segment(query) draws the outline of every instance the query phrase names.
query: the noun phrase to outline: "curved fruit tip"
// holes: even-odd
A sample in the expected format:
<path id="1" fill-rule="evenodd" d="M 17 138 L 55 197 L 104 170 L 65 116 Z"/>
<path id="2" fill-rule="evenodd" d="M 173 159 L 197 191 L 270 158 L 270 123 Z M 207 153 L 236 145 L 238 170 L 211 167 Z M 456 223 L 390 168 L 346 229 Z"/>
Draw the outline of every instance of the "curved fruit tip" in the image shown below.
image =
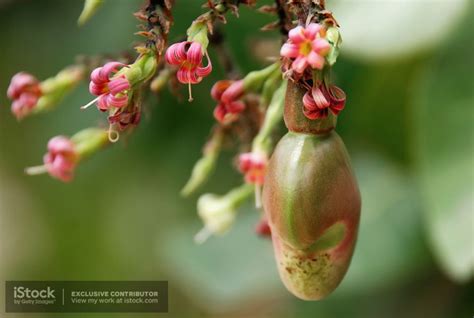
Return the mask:
<path id="1" fill-rule="evenodd" d="M 299 298 L 305 300 L 320 300 L 328 296 L 339 285 L 347 270 L 349 265 L 355 239 L 356 233 L 348 229 L 348 225 L 341 223 L 336 223 L 328 229 L 312 247 L 306 250 L 295 249 L 281 240 L 278 236 L 274 235 L 272 238 L 279 274 L 286 288 L 293 294 Z"/>

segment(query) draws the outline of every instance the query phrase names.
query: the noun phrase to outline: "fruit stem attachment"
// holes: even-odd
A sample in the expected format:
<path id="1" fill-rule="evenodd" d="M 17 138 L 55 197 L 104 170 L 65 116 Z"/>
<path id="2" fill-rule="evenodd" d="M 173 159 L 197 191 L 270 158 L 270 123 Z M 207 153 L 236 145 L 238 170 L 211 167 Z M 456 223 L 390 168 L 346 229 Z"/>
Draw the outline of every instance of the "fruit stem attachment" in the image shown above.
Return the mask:
<path id="1" fill-rule="evenodd" d="M 312 120 L 306 117 L 303 112 L 304 106 L 303 101 L 303 97 L 307 90 L 306 88 L 292 81 L 288 81 L 288 84 L 285 99 L 284 118 L 285 124 L 290 131 L 300 133 L 319 135 L 323 135 L 329 133 L 336 127 L 337 117 L 331 111 L 326 118 L 316 119 Z"/>

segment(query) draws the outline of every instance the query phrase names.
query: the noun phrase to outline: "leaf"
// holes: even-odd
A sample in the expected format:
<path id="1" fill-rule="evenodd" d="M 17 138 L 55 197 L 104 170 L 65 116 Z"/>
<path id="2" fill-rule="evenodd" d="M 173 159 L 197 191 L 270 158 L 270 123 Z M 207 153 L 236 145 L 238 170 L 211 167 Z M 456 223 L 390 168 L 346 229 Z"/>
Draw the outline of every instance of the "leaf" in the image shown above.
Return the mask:
<path id="1" fill-rule="evenodd" d="M 328 7 L 334 14 L 341 27 L 341 32 L 343 40 L 342 50 L 343 54 L 347 54 L 359 59 L 367 60 L 384 59 L 391 59 L 414 54 L 422 51 L 431 49 L 439 44 L 447 37 L 463 16 L 469 4 L 468 0 L 435 1 L 417 0 L 401 0 L 357 1 L 340 0 L 336 1 L 328 1 Z"/>
<path id="2" fill-rule="evenodd" d="M 474 214 L 474 179 L 473 128 L 474 114 L 473 110 L 474 98 L 472 82 L 474 46 L 470 32 L 472 28 L 472 21 L 467 21 L 467 25 L 458 32 L 438 55 L 434 58 L 420 77 L 421 85 L 415 90 L 417 94 L 412 109 L 417 131 L 414 141 L 414 148 L 419 175 L 419 182 L 425 205 L 424 218 L 429 239 L 439 263 L 450 277 L 459 282 L 465 282 L 473 277 L 474 267 L 474 244 L 472 235 Z"/>

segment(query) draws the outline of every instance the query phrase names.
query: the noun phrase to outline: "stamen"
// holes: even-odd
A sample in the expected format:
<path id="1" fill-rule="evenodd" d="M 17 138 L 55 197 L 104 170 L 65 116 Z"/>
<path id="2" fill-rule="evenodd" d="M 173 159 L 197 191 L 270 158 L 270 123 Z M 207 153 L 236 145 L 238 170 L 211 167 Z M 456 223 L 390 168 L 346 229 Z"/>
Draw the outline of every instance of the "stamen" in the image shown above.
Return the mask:
<path id="1" fill-rule="evenodd" d="M 258 184 L 255 184 L 255 205 L 257 209 L 260 209 L 262 207 L 262 203 L 261 199 L 262 193 L 261 188 L 262 186 Z"/>
<path id="2" fill-rule="evenodd" d="M 80 107 L 81 110 L 85 110 L 86 109 L 95 103 L 100 97 L 100 96 L 91 101 L 87 104 L 83 106 Z"/>
<path id="3" fill-rule="evenodd" d="M 192 92 L 191 83 L 188 83 L 188 93 L 189 95 L 188 102 L 192 102 L 193 101 Z"/>
<path id="4" fill-rule="evenodd" d="M 29 167 L 25 168 L 25 173 L 29 175 L 36 175 L 43 174 L 48 172 L 48 166 L 46 165 L 39 165 L 41 166 L 37 166 Z"/>
<path id="5" fill-rule="evenodd" d="M 114 129 L 113 128 L 113 124 L 109 125 L 108 136 L 109 141 L 113 143 L 117 142 L 119 140 L 120 136 L 119 132 Z"/>
<path id="6" fill-rule="evenodd" d="M 196 244 L 203 244 L 212 234 L 212 233 L 207 227 L 203 227 L 194 237 L 194 240 Z"/>

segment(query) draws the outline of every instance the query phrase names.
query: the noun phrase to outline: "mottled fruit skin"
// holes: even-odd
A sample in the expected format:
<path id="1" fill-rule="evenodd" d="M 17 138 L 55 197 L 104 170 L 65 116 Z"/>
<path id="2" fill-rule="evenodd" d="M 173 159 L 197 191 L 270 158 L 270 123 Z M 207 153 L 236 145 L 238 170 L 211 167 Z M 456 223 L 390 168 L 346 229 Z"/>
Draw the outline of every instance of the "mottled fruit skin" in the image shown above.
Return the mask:
<path id="1" fill-rule="evenodd" d="M 270 160 L 264 185 L 263 200 L 264 209 L 271 229 L 273 242 L 278 268 L 281 278 L 288 290 L 301 299 L 310 300 L 319 300 L 330 294 L 339 285 L 347 270 L 354 250 L 359 222 L 361 205 L 359 189 L 351 167 L 347 151 L 343 142 L 336 132 L 331 130 L 320 134 L 289 131 L 279 142 Z"/>

